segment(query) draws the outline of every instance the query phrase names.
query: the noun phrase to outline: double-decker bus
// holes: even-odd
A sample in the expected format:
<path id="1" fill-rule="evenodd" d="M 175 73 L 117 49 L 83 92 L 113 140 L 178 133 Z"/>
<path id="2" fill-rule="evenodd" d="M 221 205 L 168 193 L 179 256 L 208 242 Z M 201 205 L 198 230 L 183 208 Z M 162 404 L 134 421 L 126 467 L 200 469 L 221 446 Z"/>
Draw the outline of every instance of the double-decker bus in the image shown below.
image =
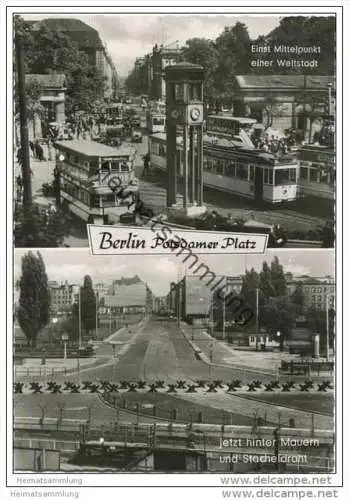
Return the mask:
<path id="1" fill-rule="evenodd" d="M 249 147 L 253 147 L 250 135 L 254 127 L 257 123 L 256 119 L 244 117 L 238 117 L 223 115 L 209 115 L 206 120 L 206 134 L 218 137 L 224 137 L 233 140 L 238 144 Z"/>
<path id="2" fill-rule="evenodd" d="M 104 117 L 106 121 L 115 122 L 113 121 L 118 122 L 122 119 L 124 110 L 124 105 L 121 103 L 113 103 L 105 107 L 104 113 Z"/>
<path id="3" fill-rule="evenodd" d="M 147 110 L 146 117 L 147 131 L 151 134 L 162 132 L 162 133 L 165 132 L 166 121 L 166 117 L 165 114 L 161 113 L 151 110 Z"/>
<path id="4" fill-rule="evenodd" d="M 106 146 L 97 142 L 81 140 L 74 140 L 70 141 L 59 141 L 55 143 L 56 153 L 56 165 L 59 177 L 60 200 L 63 208 L 89 223 L 107 223 L 111 220 L 115 220 L 119 215 L 123 213 L 132 201 L 139 188 L 139 183 L 136 177 L 133 164 L 135 153 L 134 148 L 122 146 L 118 148 Z"/>
<path id="5" fill-rule="evenodd" d="M 203 179 L 204 185 L 218 190 L 236 194 L 241 196 L 271 203 L 289 202 L 297 198 L 297 186 L 299 174 L 299 162 L 295 157 L 286 155 L 282 157 L 251 148 L 232 147 L 227 140 L 223 139 L 216 140 L 204 135 L 203 152 Z M 149 150 L 151 167 L 167 171 L 166 154 L 166 134 L 155 134 L 149 137 Z M 183 177 L 183 147 L 181 137 L 177 137 L 177 147 L 176 164 L 178 177 Z"/>

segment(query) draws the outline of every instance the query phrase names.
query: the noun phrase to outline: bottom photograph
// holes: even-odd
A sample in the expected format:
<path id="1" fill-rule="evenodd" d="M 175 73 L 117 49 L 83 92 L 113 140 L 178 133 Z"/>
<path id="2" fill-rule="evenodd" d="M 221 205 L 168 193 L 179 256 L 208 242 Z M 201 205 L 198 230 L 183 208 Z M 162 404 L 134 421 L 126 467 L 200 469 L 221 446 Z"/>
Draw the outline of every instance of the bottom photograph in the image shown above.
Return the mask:
<path id="1" fill-rule="evenodd" d="M 336 471 L 335 446 L 335 266 L 334 253 L 330 250 L 289 250 L 269 251 L 264 255 L 196 256 L 195 264 L 178 256 L 92 256 L 88 249 L 16 249 L 14 254 L 13 401 L 13 472 L 146 473 L 265 473 L 308 474 Z"/>

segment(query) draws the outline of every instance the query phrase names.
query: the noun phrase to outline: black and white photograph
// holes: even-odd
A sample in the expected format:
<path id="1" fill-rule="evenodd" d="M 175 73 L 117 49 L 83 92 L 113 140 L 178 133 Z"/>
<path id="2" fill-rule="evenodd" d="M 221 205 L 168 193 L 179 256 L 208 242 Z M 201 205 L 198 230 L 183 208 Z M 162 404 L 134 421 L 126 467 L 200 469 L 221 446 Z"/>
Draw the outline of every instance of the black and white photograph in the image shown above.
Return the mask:
<path id="1" fill-rule="evenodd" d="M 335 236 L 334 204 L 336 180 L 336 19 L 334 15 L 293 16 L 267 15 L 194 15 L 40 14 L 18 13 L 13 16 L 14 49 L 13 53 L 14 85 L 13 141 L 14 239 L 16 247 L 88 247 L 86 224 L 124 225 L 146 225 L 155 218 L 177 227 L 201 230 L 268 234 L 270 247 L 333 248 Z"/>
<path id="2" fill-rule="evenodd" d="M 51 249 L 37 250 L 17 249 L 15 253 L 13 441 L 14 471 L 100 473 L 117 472 L 301 474 L 330 473 L 335 470 L 334 381 L 336 303 L 333 252 L 315 250 L 304 252 L 288 250 L 268 253 L 262 256 L 239 255 L 234 258 L 205 256 L 204 264 L 190 269 L 177 257 L 129 256 L 91 256 L 86 249 Z"/>
<path id="3" fill-rule="evenodd" d="M 0 17 L 5 86 L 2 91 L 4 168 L 0 170 L 3 263 L 1 270 L 3 332 L 0 351 L 2 410 L 0 433 L 4 459 L 0 481 L 0 498 L 77 498 L 176 500 L 200 495 L 200 500 L 219 498 L 282 499 L 344 499 L 348 464 L 347 354 L 344 244 L 345 180 L 347 121 L 347 66 L 349 19 L 344 0 L 278 3 L 257 6 L 250 0 L 239 6 L 176 1 L 176 5 L 105 1 L 106 5 L 59 0 L 48 5 L 5 0 Z"/>

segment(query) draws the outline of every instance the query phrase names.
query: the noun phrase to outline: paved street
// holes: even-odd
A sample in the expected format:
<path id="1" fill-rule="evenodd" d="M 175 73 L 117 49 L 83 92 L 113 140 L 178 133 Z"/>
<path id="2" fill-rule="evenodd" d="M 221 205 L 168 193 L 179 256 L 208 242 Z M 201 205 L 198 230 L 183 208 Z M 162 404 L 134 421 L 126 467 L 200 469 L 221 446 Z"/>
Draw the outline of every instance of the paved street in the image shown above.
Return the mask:
<path id="1" fill-rule="evenodd" d="M 150 381 L 162 380 L 168 383 L 180 380 L 193 381 L 200 379 L 220 379 L 228 381 L 234 378 L 241 378 L 242 374 L 241 370 L 230 367 L 211 366 L 195 358 L 192 347 L 175 322 L 153 317 L 147 320 L 131 333 L 126 329 L 110 336 L 105 343 L 100 344 L 97 349 L 97 357 L 103 357 L 105 363 L 83 369 L 80 373 L 80 380 L 110 380 L 116 382 L 122 380 L 135 381 L 141 379 Z M 251 418 L 258 408 L 258 416 L 267 417 L 269 422 L 277 423 L 280 419 L 286 424 L 290 418 L 294 418 L 298 426 L 310 429 L 312 422 L 310 411 L 292 407 L 279 406 L 271 401 L 255 400 L 243 394 L 233 394 L 222 391 L 215 393 L 209 393 L 205 390 L 195 393 L 177 392 L 173 397 Z M 35 416 L 43 405 L 49 410 L 47 416 L 56 416 L 57 408 L 64 404 L 65 418 L 86 418 L 89 406 L 93 405 L 95 421 L 106 424 L 115 418 L 115 411 L 103 405 L 94 394 L 55 395 L 15 395 L 15 416 Z M 323 429 L 333 429 L 333 416 L 317 414 L 315 427 Z M 242 372 L 246 382 L 259 378 L 264 382 L 275 378 L 275 376 L 258 373 L 253 369 Z M 222 347 L 213 353 L 213 363 L 227 362 L 226 353 Z M 333 405 L 329 396 L 315 393 L 305 396 L 317 399 L 323 397 L 329 406 Z M 74 380 L 75 376 L 71 374 L 55 377 L 56 380 Z M 132 422 L 135 416 L 126 412 L 119 417 Z M 115 343 L 115 360 L 110 343 Z"/>
<path id="2" fill-rule="evenodd" d="M 96 356 L 99 364 L 80 369 L 80 379 L 121 381 L 122 380 L 135 381 L 142 379 L 151 382 L 158 380 L 163 380 L 168 383 L 175 382 L 180 379 L 191 381 L 199 379 L 229 381 L 233 379 L 239 379 L 246 383 L 258 379 L 264 382 L 274 380 L 277 375 L 274 364 L 269 369 L 256 367 L 252 358 L 250 367 L 239 364 L 235 367 L 232 357 L 231 349 L 197 330 L 194 335 L 194 344 L 199 347 L 203 354 L 202 359 L 196 359 L 190 335 L 185 335 L 175 321 L 152 316 L 138 325 L 122 330 L 111 336 L 97 346 Z M 58 375 L 58 379 L 72 378 L 72 371 L 65 376 L 62 374 Z M 289 380 L 289 375 L 280 375 L 280 380 Z M 115 342 L 115 358 L 113 349 L 110 344 Z M 207 362 L 212 354 L 212 364 Z M 24 372 L 22 380 L 27 377 Z M 325 379 L 329 377 L 324 375 Z"/>
<path id="3" fill-rule="evenodd" d="M 277 223 L 282 225 L 287 230 L 314 230 L 325 223 L 326 219 L 310 213 L 302 213 L 300 206 L 301 201 L 297 202 L 297 206 L 292 206 L 263 209 L 256 208 L 251 201 L 205 187 L 204 192 L 204 203 L 210 211 L 215 210 L 225 216 L 229 214 L 234 218 L 247 220 L 253 216 L 257 220 L 271 225 Z M 166 206 L 166 178 L 163 172 L 151 170 L 143 177 L 143 157 L 148 150 L 148 137 L 144 132 L 142 143 L 131 143 L 129 139 L 123 143 L 136 149 L 135 166 L 136 175 L 140 180 L 140 195 L 145 205 L 151 207 L 155 214 L 160 213 Z M 52 200 L 42 196 L 41 187 L 43 183 L 51 183 L 53 179 L 54 160 L 41 162 L 31 159 L 33 197 L 36 202 L 45 205 L 49 204 Z M 69 224 L 64 242 L 65 245 L 73 247 L 83 247 L 88 245 L 85 223 L 74 218 L 73 224 Z M 19 166 L 15 163 L 15 177 L 19 172 Z M 49 157 L 45 147 L 45 158 Z M 145 127 L 144 120 L 141 125 Z M 181 199 L 180 193 L 177 200 Z M 290 242 L 289 247 L 294 246 Z"/>

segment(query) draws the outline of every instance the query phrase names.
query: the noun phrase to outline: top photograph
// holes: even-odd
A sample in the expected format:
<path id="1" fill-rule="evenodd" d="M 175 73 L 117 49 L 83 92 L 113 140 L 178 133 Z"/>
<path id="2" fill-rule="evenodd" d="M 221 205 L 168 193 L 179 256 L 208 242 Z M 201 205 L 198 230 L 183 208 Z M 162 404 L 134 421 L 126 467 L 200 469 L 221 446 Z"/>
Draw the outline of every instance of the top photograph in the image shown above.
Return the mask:
<path id="1" fill-rule="evenodd" d="M 268 235 L 267 248 L 333 248 L 335 244 L 336 148 L 336 16 L 315 16 L 176 14 L 69 14 L 19 13 L 8 19 L 13 29 L 13 50 L 8 40 L 9 54 L 13 59 L 13 214 L 15 247 L 89 247 L 87 224 L 127 228 L 150 227 L 156 221 L 166 221 L 166 226 L 185 230 L 222 232 L 226 234 L 248 233 Z"/>

